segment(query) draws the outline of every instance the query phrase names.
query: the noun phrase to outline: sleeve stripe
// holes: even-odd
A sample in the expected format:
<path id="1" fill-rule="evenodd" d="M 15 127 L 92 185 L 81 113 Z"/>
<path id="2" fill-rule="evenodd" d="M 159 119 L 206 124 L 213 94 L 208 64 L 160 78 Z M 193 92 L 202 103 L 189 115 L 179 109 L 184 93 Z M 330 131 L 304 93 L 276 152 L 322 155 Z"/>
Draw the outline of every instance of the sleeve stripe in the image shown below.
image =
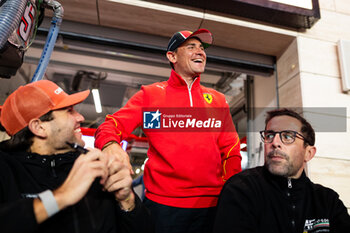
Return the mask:
<path id="1" fill-rule="evenodd" d="M 223 181 L 226 181 L 224 178 L 226 174 L 226 167 L 225 169 L 227 161 L 227 160 L 230 154 L 230 153 L 233 149 L 234 148 L 236 147 L 239 142 L 239 141 L 238 137 L 236 142 L 229 151 L 226 156 L 223 166 L 223 173 L 222 177 Z"/>
<path id="2" fill-rule="evenodd" d="M 118 127 L 117 121 L 110 115 L 106 115 L 106 118 L 112 119 L 115 125 L 115 127 L 119 132 L 115 135 L 119 136 L 123 133 L 118 129 L 117 125 Z"/>

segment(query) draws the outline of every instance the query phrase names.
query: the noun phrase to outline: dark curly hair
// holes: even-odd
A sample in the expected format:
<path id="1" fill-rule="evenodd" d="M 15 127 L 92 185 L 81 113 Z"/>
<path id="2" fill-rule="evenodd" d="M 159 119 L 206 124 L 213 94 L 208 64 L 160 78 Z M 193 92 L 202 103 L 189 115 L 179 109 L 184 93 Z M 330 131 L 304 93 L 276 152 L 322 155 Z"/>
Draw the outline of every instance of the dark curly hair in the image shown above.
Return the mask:
<path id="1" fill-rule="evenodd" d="M 14 135 L 11 138 L 0 143 L 0 150 L 5 151 L 11 152 L 16 151 L 29 151 L 30 148 L 33 143 L 33 139 L 34 135 L 30 130 L 28 126 L 27 126 Z M 49 111 L 49 112 L 39 118 L 42 121 L 50 121 L 54 119 L 52 115 L 52 111 Z M 1 124 L 1 128 L 4 129 L 2 125 Z"/>

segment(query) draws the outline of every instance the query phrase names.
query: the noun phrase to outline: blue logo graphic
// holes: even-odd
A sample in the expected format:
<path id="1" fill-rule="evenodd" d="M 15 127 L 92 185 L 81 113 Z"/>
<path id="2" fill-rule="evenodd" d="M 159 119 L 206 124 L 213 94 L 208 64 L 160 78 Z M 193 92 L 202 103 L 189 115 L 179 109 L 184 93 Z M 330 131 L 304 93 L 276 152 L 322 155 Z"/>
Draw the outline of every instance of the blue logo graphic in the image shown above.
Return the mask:
<path id="1" fill-rule="evenodd" d="M 143 112 L 143 128 L 146 129 L 160 129 L 161 127 L 161 114 L 158 109 L 156 112 Z"/>

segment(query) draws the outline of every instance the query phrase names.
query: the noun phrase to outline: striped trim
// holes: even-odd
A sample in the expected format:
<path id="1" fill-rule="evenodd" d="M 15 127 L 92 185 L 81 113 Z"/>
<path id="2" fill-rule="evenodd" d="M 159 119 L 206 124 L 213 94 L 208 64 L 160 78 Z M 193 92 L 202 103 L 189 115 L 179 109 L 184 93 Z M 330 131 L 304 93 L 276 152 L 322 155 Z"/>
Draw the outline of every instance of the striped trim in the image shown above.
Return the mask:
<path id="1" fill-rule="evenodd" d="M 115 119 L 110 115 L 106 115 L 106 118 L 112 119 L 114 121 L 115 125 L 115 126 L 119 132 L 120 133 L 115 134 L 118 136 L 119 136 L 123 133 L 118 129 L 117 125 L 118 127 L 118 125 Z"/>
<path id="2" fill-rule="evenodd" d="M 329 227 L 330 224 L 327 222 L 322 222 L 317 224 L 316 225 L 315 223 L 314 228 L 323 227 Z"/>
<path id="3" fill-rule="evenodd" d="M 233 149 L 239 142 L 239 141 L 238 137 L 236 143 L 232 147 L 227 154 L 227 155 L 224 162 L 223 167 L 223 173 L 222 177 L 223 181 L 226 181 L 224 178 L 226 174 L 226 170 L 225 167 L 227 162 L 228 156 L 229 158 L 230 153 Z"/>
<path id="4" fill-rule="evenodd" d="M 186 39 L 194 33 L 190 31 L 183 31 L 178 33 L 184 38 L 185 39 Z M 188 35 L 183 34 L 185 33 Z"/>

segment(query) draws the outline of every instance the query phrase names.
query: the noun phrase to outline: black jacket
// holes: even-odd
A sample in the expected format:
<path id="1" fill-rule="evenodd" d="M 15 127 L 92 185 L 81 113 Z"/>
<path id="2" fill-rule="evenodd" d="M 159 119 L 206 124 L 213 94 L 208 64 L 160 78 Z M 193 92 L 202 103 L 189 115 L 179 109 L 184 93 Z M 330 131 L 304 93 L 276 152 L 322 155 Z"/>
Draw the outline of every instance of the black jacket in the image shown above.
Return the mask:
<path id="1" fill-rule="evenodd" d="M 37 194 L 48 189 L 53 190 L 59 187 L 65 180 L 75 160 L 79 154 L 72 152 L 63 154 L 46 156 L 29 153 L 17 153 L 9 155 L 4 153 L 0 153 L 0 232 L 13 232 L 17 233 L 32 232 L 63 232 L 88 233 L 96 232 L 103 233 L 108 232 L 112 233 L 119 232 L 151 232 L 150 217 L 148 210 L 141 204 L 140 200 L 136 197 L 136 206 L 134 210 L 130 212 L 123 212 L 112 194 L 107 192 L 102 192 L 102 187 L 96 180 L 85 197 L 76 204 L 65 209 L 48 219 L 41 224 L 37 224 L 33 210 L 33 197 L 37 197 Z"/>
<path id="2" fill-rule="evenodd" d="M 299 179 L 289 179 L 282 177 L 273 175 L 264 167 L 257 167 L 242 172 L 230 178 L 224 186 L 219 199 L 218 206 L 218 210 L 214 227 L 214 233 L 250 233 L 255 232 L 266 233 L 291 233 L 314 232 L 336 232 L 343 233 L 350 232 L 350 217 L 346 208 L 335 191 L 317 184 L 312 183 L 306 176 L 304 172 Z"/>

